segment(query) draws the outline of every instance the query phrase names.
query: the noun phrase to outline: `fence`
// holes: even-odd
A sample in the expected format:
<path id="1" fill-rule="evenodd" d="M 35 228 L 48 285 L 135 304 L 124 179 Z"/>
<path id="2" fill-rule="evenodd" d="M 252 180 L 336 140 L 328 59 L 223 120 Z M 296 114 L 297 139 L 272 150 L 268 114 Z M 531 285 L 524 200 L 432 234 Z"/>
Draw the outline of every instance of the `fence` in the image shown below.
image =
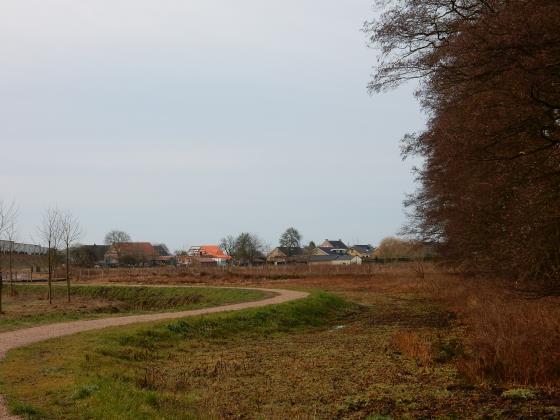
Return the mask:
<path id="1" fill-rule="evenodd" d="M 410 269 L 411 264 L 418 264 L 422 262 L 393 261 L 356 265 L 268 265 L 244 267 L 221 266 L 185 267 L 176 267 L 170 266 L 156 267 L 86 268 L 73 268 L 72 273 L 72 278 L 83 281 L 104 281 L 108 282 L 125 281 L 131 282 L 136 281 L 170 281 L 177 280 L 181 281 L 204 282 L 213 280 L 244 279 L 248 280 L 263 279 L 286 279 L 316 277 L 336 277 L 344 276 L 353 277 L 370 276 L 381 273 L 402 272 L 403 268 Z M 425 266 L 432 266 L 429 262 Z"/>

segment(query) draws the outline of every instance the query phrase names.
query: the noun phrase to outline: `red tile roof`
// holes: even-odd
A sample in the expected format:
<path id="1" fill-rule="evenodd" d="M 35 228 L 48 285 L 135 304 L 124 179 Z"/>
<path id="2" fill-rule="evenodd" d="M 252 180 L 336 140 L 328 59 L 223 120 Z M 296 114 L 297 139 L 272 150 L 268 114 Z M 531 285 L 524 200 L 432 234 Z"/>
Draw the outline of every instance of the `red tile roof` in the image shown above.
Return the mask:
<path id="1" fill-rule="evenodd" d="M 122 255 L 131 255 L 140 254 L 146 256 L 155 256 L 158 254 L 156 250 L 151 243 L 147 242 L 127 242 L 125 243 L 121 243 L 117 245 L 118 251 Z"/>
<path id="2" fill-rule="evenodd" d="M 220 247 L 216 245 L 203 245 L 199 248 L 201 248 L 201 253 L 206 256 L 211 256 L 215 258 L 227 259 L 231 259 L 231 256 L 226 255 Z"/>

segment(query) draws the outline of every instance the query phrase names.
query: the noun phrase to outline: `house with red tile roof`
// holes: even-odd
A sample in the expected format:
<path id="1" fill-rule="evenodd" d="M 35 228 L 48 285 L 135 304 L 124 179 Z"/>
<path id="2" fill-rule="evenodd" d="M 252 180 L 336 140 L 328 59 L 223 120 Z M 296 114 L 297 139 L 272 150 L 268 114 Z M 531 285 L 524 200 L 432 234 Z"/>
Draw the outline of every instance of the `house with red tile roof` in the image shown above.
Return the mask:
<path id="1" fill-rule="evenodd" d="M 214 265 L 225 265 L 233 258 L 230 256 L 225 254 L 221 248 L 217 245 L 201 245 L 199 246 L 193 246 L 187 251 L 185 255 L 181 255 L 177 257 L 177 263 L 180 265 L 193 265 L 197 264 Z"/>

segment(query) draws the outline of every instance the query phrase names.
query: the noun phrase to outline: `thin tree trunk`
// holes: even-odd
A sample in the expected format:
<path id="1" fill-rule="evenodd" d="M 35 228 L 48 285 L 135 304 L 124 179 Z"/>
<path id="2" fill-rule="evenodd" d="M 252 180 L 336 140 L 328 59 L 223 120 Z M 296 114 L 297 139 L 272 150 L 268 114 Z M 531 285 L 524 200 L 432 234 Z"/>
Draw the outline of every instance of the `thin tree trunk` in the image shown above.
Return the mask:
<path id="1" fill-rule="evenodd" d="M 9 256 L 9 275 L 10 289 L 10 293 L 12 297 L 14 295 L 13 280 L 13 251 L 14 250 L 10 249 Z"/>
<path id="2" fill-rule="evenodd" d="M 66 272 L 67 292 L 67 301 L 69 302 L 71 301 L 70 294 L 70 285 L 69 266 L 69 247 L 67 243 L 66 250 Z"/>
<path id="3" fill-rule="evenodd" d="M 53 266 L 52 259 L 52 251 L 49 247 L 48 256 L 48 296 L 49 304 L 52 304 L 52 270 Z"/>

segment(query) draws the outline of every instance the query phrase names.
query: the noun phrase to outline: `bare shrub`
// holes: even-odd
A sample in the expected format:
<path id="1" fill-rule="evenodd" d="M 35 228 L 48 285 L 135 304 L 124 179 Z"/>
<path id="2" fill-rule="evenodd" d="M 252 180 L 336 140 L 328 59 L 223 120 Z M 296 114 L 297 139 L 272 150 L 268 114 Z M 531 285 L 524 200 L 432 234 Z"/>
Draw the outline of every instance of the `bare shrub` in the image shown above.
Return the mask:
<path id="1" fill-rule="evenodd" d="M 542 385 L 557 384 L 560 380 L 560 299 L 553 297 L 537 299 L 529 299 L 510 289 L 504 288 L 503 282 L 486 279 L 469 279 L 453 276 L 432 276 L 428 281 L 422 282 L 418 291 L 445 304 L 447 308 L 458 315 L 460 320 L 466 327 L 466 352 L 458 361 L 459 369 L 467 378 L 476 383 L 501 383 L 531 385 Z"/>
<path id="2" fill-rule="evenodd" d="M 488 295 L 470 300 L 467 316 L 471 340 L 470 353 L 460 362 L 460 370 L 473 381 L 481 382 L 487 380 L 499 382 L 516 383 L 527 385 L 538 385 L 557 384 L 560 380 L 560 308 L 557 302 L 541 300 L 530 300 L 492 295 Z"/>

